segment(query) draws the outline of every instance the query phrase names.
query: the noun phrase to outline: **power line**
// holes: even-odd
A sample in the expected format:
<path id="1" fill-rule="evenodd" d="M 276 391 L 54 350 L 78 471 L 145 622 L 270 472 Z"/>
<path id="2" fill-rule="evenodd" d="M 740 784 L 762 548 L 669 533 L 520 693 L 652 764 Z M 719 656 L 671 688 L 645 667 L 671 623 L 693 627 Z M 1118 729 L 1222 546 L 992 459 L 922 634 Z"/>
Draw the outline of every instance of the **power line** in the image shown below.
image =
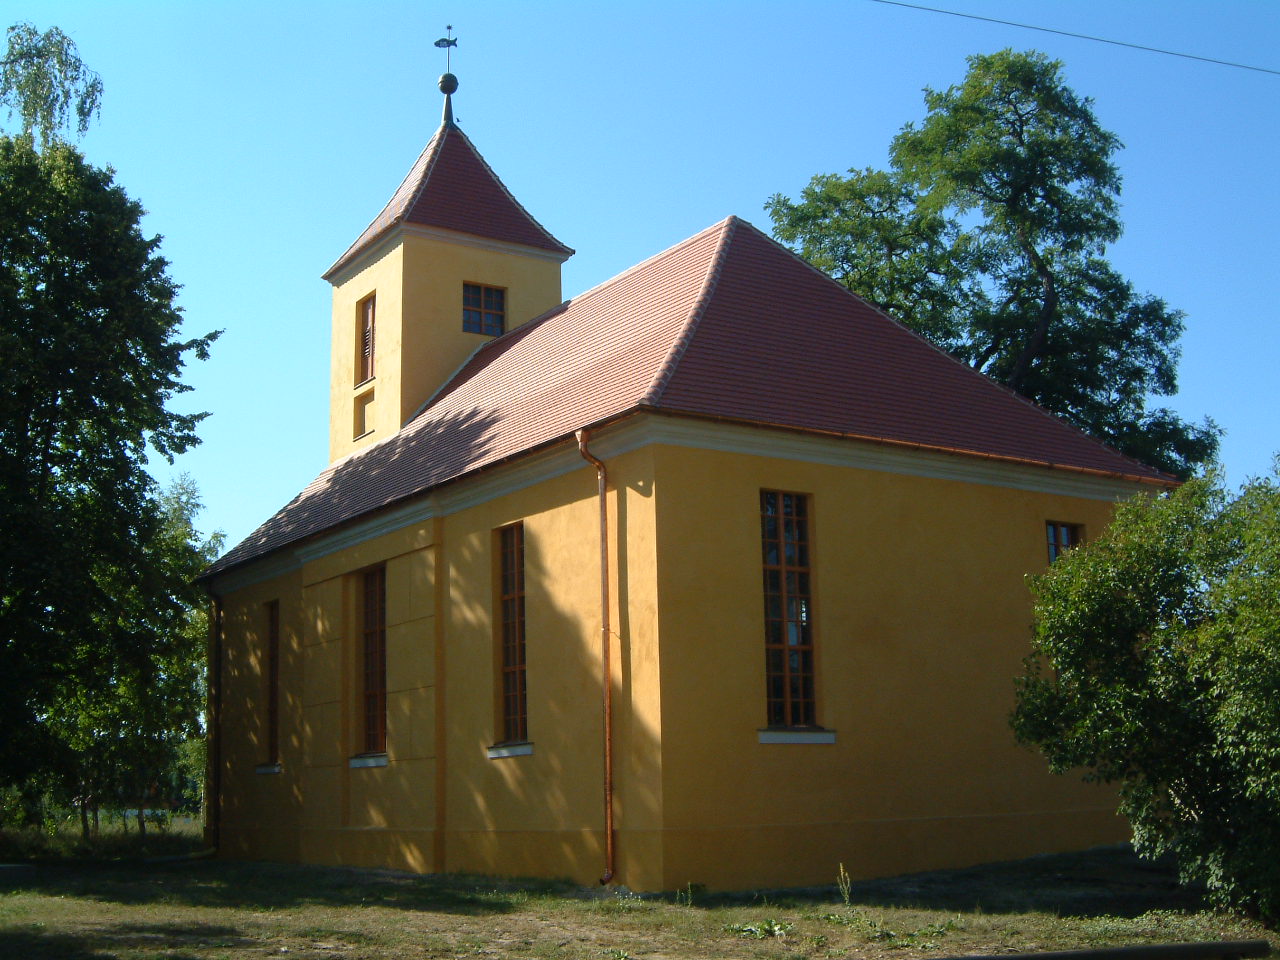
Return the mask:
<path id="1" fill-rule="evenodd" d="M 1266 68 L 1131 43 L 1050 28 L 908 3 L 897 0 L 872 0 L 872 2 L 947 15 L 1054 34 L 1167 55 L 1280 76 L 1280 70 Z"/>

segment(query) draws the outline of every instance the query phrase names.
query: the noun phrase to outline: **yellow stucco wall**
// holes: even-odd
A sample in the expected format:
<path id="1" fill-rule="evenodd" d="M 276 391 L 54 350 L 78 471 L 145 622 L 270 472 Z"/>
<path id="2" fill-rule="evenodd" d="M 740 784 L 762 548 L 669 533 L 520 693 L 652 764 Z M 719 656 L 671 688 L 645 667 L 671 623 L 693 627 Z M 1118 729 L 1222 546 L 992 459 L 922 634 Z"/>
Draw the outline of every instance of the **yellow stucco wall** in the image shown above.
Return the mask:
<path id="1" fill-rule="evenodd" d="M 1045 568 L 1044 521 L 1080 523 L 1094 536 L 1110 516 L 1110 501 L 970 482 L 656 443 L 607 458 L 615 746 L 617 881 L 640 890 L 675 889 L 689 882 L 736 888 L 831 882 L 840 862 L 855 876 L 881 875 L 1084 846 L 1124 836 L 1109 796 L 1047 772 L 1040 756 L 1014 745 L 1006 720 L 1027 643 L 1031 607 L 1024 574 Z M 229 855 L 509 875 L 550 875 L 592 884 L 604 868 L 598 520 L 595 473 L 566 442 L 548 478 L 533 482 L 519 463 L 499 469 L 493 490 L 392 532 L 309 559 L 290 573 L 226 594 L 222 849 Z M 757 734 L 765 723 L 759 500 L 761 488 L 803 492 L 811 497 L 819 721 L 837 735 L 835 744 L 760 744 Z M 490 759 L 498 728 L 494 530 L 518 520 L 525 525 L 529 755 Z M 387 564 L 388 738 L 386 767 L 351 767 L 359 748 L 356 712 L 358 573 L 378 562 Z M 280 597 L 284 635 L 281 774 L 260 775 L 263 604 Z"/>
<path id="2" fill-rule="evenodd" d="M 1046 567 L 1045 521 L 1083 523 L 1087 537 L 1103 527 L 1110 503 L 965 482 L 664 446 L 656 450 L 663 731 L 682 731 L 663 739 L 665 858 L 663 886 L 671 889 L 694 881 L 724 887 L 832 882 L 841 861 L 853 876 L 872 876 L 1015 857 L 1119 839 L 1123 830 L 1107 793 L 1049 775 L 1042 757 L 1015 745 L 1006 721 L 1032 618 L 1024 574 Z M 836 733 L 835 744 L 761 744 L 757 734 L 766 724 L 759 504 L 761 488 L 805 493 L 810 497 L 818 721 Z"/>
<path id="3" fill-rule="evenodd" d="M 225 648 L 222 762 L 222 847 L 229 855 L 371 866 L 378 865 L 423 871 L 435 869 L 434 830 L 436 778 L 434 561 L 432 530 L 414 527 L 385 535 L 306 564 L 289 574 L 231 593 L 224 598 Z M 352 767 L 350 761 L 359 751 L 357 610 L 359 573 L 376 564 L 385 564 L 387 591 L 387 761 L 384 767 Z M 265 739 L 265 665 L 262 654 L 266 602 L 280 599 L 283 638 L 288 637 L 290 655 L 281 659 L 281 760 L 279 773 L 261 771 Z"/>
<path id="4" fill-rule="evenodd" d="M 489 336 L 462 330 L 462 285 L 468 282 L 506 289 L 506 329 L 511 330 L 561 302 L 560 260 L 506 245 L 471 243 L 402 231 L 353 268 L 336 278 L 333 291 L 330 390 L 330 462 L 395 433 Z M 374 379 L 356 383 L 361 302 L 376 295 Z M 366 402 L 363 434 L 357 434 L 356 405 Z"/>
<path id="5" fill-rule="evenodd" d="M 223 759 L 223 850 L 230 855 L 512 875 L 545 874 L 590 882 L 604 870 L 598 511 L 595 471 L 583 460 L 570 459 L 570 472 L 448 516 L 331 553 L 285 576 L 225 596 L 227 664 L 235 664 L 235 683 L 228 682 Z M 610 541 L 616 736 L 636 745 L 620 751 L 617 800 L 630 870 L 656 887 L 659 825 L 658 720 L 652 480 L 646 451 L 619 458 L 608 497 L 611 531 L 623 530 L 622 541 Z M 517 520 L 525 524 L 530 755 L 490 759 L 488 749 L 498 738 L 493 606 L 495 530 Z M 351 767 L 350 758 L 358 752 L 358 574 L 377 562 L 387 568 L 388 718 L 386 767 Z M 298 741 L 277 775 L 257 774 L 254 750 L 262 689 L 261 632 L 252 628 L 253 613 L 275 596 L 297 608 L 300 652 L 282 672 L 281 687 L 297 691 L 298 706 L 289 719 Z M 297 803 L 273 832 L 260 829 L 257 819 L 267 783 L 290 783 Z M 436 631 L 443 619 L 445 640 L 437 647 Z M 619 594 L 619 558 L 627 571 Z M 288 849 L 272 845 L 287 834 Z M 447 721 L 436 723 L 442 704 Z"/>
<path id="6" fill-rule="evenodd" d="M 601 875 L 604 863 L 598 504 L 595 471 L 583 461 L 572 473 L 453 515 L 445 523 L 448 586 L 447 703 L 449 740 L 447 859 L 451 869 L 489 873 L 564 876 L 588 883 Z M 615 675 L 615 740 L 628 743 L 616 774 L 618 810 L 626 809 L 618 846 L 634 849 L 660 827 L 657 693 L 652 482 L 648 452 L 636 452 L 610 463 L 611 588 L 612 653 Z M 494 530 L 517 520 L 525 524 L 527 684 L 532 755 L 489 759 L 486 749 L 496 740 L 493 609 Z M 634 871 L 654 886 L 659 880 L 651 857 Z M 619 589 L 619 558 L 627 573 Z"/>
<path id="7" fill-rule="evenodd" d="M 282 679 L 300 675 L 305 658 L 300 586 L 296 573 L 239 591 L 224 607 L 225 651 L 221 670 L 222 690 L 221 719 L 222 767 L 221 811 L 223 851 L 231 855 L 286 861 L 299 859 L 299 827 L 302 805 L 303 694 L 297 682 L 281 683 L 279 701 L 280 731 L 280 773 L 257 773 L 267 763 L 267 603 L 279 600 L 280 672 Z"/>

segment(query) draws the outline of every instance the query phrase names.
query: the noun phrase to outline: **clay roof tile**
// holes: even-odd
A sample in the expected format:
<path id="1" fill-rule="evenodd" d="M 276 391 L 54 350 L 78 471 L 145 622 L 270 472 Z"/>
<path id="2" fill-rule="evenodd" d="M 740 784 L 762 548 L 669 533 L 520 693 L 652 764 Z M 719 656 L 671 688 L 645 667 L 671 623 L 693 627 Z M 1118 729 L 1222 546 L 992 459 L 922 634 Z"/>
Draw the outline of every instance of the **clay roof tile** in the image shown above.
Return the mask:
<path id="1" fill-rule="evenodd" d="M 323 275 L 328 280 L 393 229 L 408 222 L 436 227 L 546 251 L 566 259 L 575 252 L 558 240 L 526 211 L 487 164 L 466 135 L 456 125 L 446 122 L 437 130 L 387 204 L 349 248 Z"/>
<path id="2" fill-rule="evenodd" d="M 574 435 L 573 431 L 640 410 L 782 428 L 1165 484 L 1173 479 L 1123 456 L 956 360 L 853 294 L 744 221 L 731 217 L 483 346 L 399 433 L 331 465 L 297 497 L 209 569 L 207 577 L 503 461 Z"/>

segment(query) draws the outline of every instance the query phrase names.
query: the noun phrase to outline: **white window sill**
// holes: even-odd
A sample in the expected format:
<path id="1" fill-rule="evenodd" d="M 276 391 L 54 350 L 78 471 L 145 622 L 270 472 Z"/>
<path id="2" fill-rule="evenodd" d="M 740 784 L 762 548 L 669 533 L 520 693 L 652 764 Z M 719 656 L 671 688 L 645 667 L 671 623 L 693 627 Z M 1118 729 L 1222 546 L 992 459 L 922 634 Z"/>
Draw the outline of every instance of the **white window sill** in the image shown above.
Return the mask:
<path id="1" fill-rule="evenodd" d="M 261 775 L 282 774 L 282 765 L 278 762 L 270 763 L 258 765 L 255 769 L 255 773 Z"/>
<path id="2" fill-rule="evenodd" d="M 836 730 L 808 729 L 785 730 L 781 729 L 764 729 L 758 731 L 758 742 L 762 744 L 834 744 L 836 740 Z"/>
<path id="3" fill-rule="evenodd" d="M 533 742 L 528 742 L 519 743 L 501 744 L 493 746 L 487 748 L 487 755 L 489 759 L 498 759 L 512 757 L 533 755 Z"/>
<path id="4" fill-rule="evenodd" d="M 356 756 L 349 759 L 349 767 L 354 768 L 379 767 L 384 767 L 388 765 L 388 757 L 386 753 L 380 754 L 372 754 Z"/>

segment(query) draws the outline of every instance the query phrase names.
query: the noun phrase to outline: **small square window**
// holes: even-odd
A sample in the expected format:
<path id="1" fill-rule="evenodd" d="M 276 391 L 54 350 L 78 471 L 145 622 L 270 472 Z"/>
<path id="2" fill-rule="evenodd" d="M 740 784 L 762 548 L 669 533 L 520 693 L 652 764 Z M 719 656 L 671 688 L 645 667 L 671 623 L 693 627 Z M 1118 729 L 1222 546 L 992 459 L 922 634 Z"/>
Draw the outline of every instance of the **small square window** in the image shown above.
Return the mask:
<path id="1" fill-rule="evenodd" d="M 1068 550 L 1078 545 L 1081 541 L 1082 528 L 1080 525 L 1049 521 L 1046 525 L 1048 557 L 1050 564 Z"/>
<path id="2" fill-rule="evenodd" d="M 356 397 L 354 402 L 353 419 L 353 438 L 357 439 L 373 430 L 373 411 L 374 391 L 371 389 Z"/>
<path id="3" fill-rule="evenodd" d="M 492 336 L 501 336 L 505 331 L 505 290 L 501 288 L 465 283 L 463 294 L 463 331 Z"/>

